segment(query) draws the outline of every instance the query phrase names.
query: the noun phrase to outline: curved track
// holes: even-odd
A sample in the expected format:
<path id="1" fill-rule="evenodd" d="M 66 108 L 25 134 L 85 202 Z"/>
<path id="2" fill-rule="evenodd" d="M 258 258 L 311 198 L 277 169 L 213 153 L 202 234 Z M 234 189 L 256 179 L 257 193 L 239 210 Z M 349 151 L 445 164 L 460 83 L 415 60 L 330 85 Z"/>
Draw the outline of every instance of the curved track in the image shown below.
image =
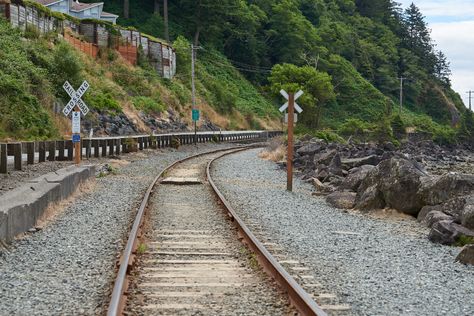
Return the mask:
<path id="1" fill-rule="evenodd" d="M 210 175 L 211 165 L 217 158 L 252 147 L 248 146 L 214 151 L 200 154 L 175 162 L 160 172 L 148 189 L 138 211 L 125 249 L 121 261 L 107 315 L 120 315 L 125 311 L 135 314 L 189 314 L 197 310 L 199 314 L 226 314 L 226 310 L 239 314 L 260 314 L 258 305 L 269 306 L 278 294 L 262 295 L 261 280 L 249 266 L 248 258 L 256 259 L 267 273 L 279 284 L 299 313 L 303 315 L 326 315 L 313 300 L 273 257 L 238 216 L 217 188 Z M 138 284 L 138 292 L 143 303 L 135 309 L 130 310 L 131 302 L 127 303 L 127 297 L 129 293 L 130 275 L 138 252 L 145 252 L 139 241 L 146 211 L 148 207 L 160 210 L 160 223 L 146 243 L 149 247 L 133 282 Z M 218 204 L 222 205 L 238 231 L 239 239 L 250 248 L 253 254 L 245 254 L 245 249 L 235 244 L 237 240 L 227 225 L 213 220 L 211 209 L 219 209 Z M 284 313 L 284 307 L 275 303 L 278 312 Z M 193 205 L 201 195 L 207 195 L 197 205 Z M 211 203 L 213 192 L 218 200 Z M 246 309 L 246 303 L 257 306 Z M 153 202 L 150 198 L 153 191 L 159 191 L 153 195 Z M 210 185 L 206 185 L 206 178 Z"/>

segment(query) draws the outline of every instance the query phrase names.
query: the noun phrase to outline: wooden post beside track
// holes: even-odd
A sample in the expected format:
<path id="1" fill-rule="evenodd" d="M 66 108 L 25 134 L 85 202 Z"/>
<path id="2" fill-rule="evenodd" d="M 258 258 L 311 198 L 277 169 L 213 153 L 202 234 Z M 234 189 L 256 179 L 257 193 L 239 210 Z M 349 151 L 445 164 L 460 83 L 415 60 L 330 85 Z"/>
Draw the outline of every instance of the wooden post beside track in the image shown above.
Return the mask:
<path id="1" fill-rule="evenodd" d="M 293 147 L 294 149 L 293 140 L 294 118 L 294 93 L 289 93 L 288 106 L 288 142 L 287 165 L 287 190 L 291 192 L 293 189 Z"/>

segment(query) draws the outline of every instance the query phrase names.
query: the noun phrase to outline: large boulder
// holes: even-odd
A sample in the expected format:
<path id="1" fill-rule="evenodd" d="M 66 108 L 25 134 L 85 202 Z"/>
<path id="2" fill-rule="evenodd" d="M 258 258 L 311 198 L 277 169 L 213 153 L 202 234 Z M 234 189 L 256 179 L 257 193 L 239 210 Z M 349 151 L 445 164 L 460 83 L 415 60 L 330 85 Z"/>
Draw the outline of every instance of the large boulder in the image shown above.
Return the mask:
<path id="1" fill-rule="evenodd" d="M 330 164 L 332 160 L 337 153 L 337 150 L 333 149 L 315 155 L 314 158 L 314 163 L 317 167 L 318 166 L 322 164 L 326 165 L 326 166 Z"/>
<path id="2" fill-rule="evenodd" d="M 358 167 L 365 165 L 370 165 L 375 166 L 381 162 L 381 157 L 380 157 L 376 155 L 365 156 L 367 157 L 358 158 L 346 159 L 342 160 L 342 162 L 343 166 L 349 170 L 350 169 Z"/>
<path id="3" fill-rule="evenodd" d="M 438 222 L 434 223 L 428 237 L 431 242 L 449 245 L 455 244 L 462 236 L 474 238 L 474 231 L 468 229 L 458 224 L 457 224 L 450 220 L 443 220 Z"/>
<path id="4" fill-rule="evenodd" d="M 474 194 L 471 195 L 453 198 L 439 205 L 431 206 L 432 205 L 424 206 L 418 215 L 418 221 L 424 224 L 428 224 L 429 222 L 433 222 L 433 219 L 427 219 L 428 214 L 433 212 L 437 212 L 437 217 L 441 218 L 439 212 L 441 212 L 447 216 L 449 216 L 453 221 L 466 227 L 466 228 L 474 230 Z"/>
<path id="5" fill-rule="evenodd" d="M 415 166 L 409 160 L 398 158 L 392 158 L 383 161 L 367 174 L 366 178 L 362 181 L 359 187 L 356 201 L 357 205 L 365 208 L 371 205 L 382 205 L 382 204 L 407 214 L 416 216 L 424 205 L 422 200 L 417 193 L 420 187 L 425 174 Z M 367 201 L 371 197 L 377 199 L 377 201 Z M 379 201 L 381 195 L 383 203 Z"/>
<path id="6" fill-rule="evenodd" d="M 296 151 L 300 156 L 313 155 L 321 150 L 325 148 L 326 144 L 323 140 L 316 139 L 312 139 L 311 142 L 301 147 Z"/>
<path id="7" fill-rule="evenodd" d="M 341 176 L 343 176 L 343 172 L 342 167 L 341 158 L 339 154 L 336 154 L 332 159 L 329 165 L 329 172 L 334 175 Z"/>
<path id="8" fill-rule="evenodd" d="M 375 168 L 375 166 L 369 165 L 362 165 L 362 166 L 349 170 L 349 174 L 348 175 L 344 180 L 341 186 L 343 188 L 341 189 L 349 190 L 353 190 L 351 191 L 357 192 L 358 188 L 369 172 Z"/>
<path id="9" fill-rule="evenodd" d="M 328 195 L 326 198 L 327 203 L 337 208 L 344 209 L 351 209 L 354 207 L 355 203 L 356 193 L 354 192 L 350 192 L 346 191 L 344 192 L 334 192 Z"/>
<path id="10" fill-rule="evenodd" d="M 378 189 L 377 185 L 374 185 L 359 191 L 356 195 L 355 206 L 356 208 L 364 211 L 368 211 L 378 209 L 382 209 L 386 206 L 383 196 L 382 192 Z"/>
<path id="11" fill-rule="evenodd" d="M 423 200 L 426 205 L 438 205 L 458 196 L 464 196 L 474 192 L 474 174 L 467 174 L 449 173 L 439 177 L 430 179 L 424 182 L 422 186 L 420 187 L 419 192 Z"/>
<path id="12" fill-rule="evenodd" d="M 427 227 L 431 227 L 436 223 L 442 221 L 453 221 L 453 217 L 450 216 L 440 211 L 434 210 L 433 210 L 426 215 L 422 222 L 422 224 L 426 225 Z"/>
<path id="13" fill-rule="evenodd" d="M 459 254 L 455 260 L 464 264 L 474 265 L 474 244 L 470 244 L 463 247 L 462 251 Z"/>

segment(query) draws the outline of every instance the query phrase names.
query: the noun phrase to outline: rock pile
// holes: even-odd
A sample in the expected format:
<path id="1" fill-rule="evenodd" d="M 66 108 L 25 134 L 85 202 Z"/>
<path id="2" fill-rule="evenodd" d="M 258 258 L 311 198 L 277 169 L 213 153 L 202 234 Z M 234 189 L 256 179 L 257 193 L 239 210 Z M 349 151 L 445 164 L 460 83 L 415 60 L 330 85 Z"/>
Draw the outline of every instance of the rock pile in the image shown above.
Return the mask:
<path id="1" fill-rule="evenodd" d="M 317 190 L 317 194 L 326 195 L 327 202 L 336 207 L 349 209 L 354 208 L 365 211 L 387 208 L 394 209 L 417 218 L 421 223 L 431 228 L 429 237 L 431 241 L 444 244 L 454 244 L 474 241 L 474 175 L 474 171 L 468 174 L 450 172 L 439 175 L 440 171 L 459 162 L 473 167 L 472 157 L 466 149 L 447 150 L 427 141 L 417 144 L 408 143 L 399 148 L 388 142 L 382 145 L 368 144 L 336 144 L 313 138 L 305 138 L 295 144 L 295 167 L 299 169 L 302 178 L 313 183 Z"/>

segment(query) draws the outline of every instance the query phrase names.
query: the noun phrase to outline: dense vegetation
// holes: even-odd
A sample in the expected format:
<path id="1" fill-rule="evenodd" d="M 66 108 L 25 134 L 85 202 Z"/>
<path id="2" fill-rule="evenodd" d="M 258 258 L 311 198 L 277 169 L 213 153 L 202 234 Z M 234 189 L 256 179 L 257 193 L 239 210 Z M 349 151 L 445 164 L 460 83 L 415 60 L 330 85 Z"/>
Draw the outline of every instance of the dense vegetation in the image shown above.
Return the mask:
<path id="1" fill-rule="evenodd" d="M 442 52 L 436 50 L 423 15 L 414 4 L 404 11 L 392 0 L 199 0 L 176 0 L 168 3 L 169 29 L 171 41 L 183 36 L 195 44 L 205 48 L 198 53 L 203 59 L 209 52 L 222 52 L 234 66 L 257 86 L 263 87 L 267 97 L 277 101 L 277 88 L 283 84 L 293 83 L 294 88 L 303 88 L 307 90 L 306 98 L 300 101 L 309 115 L 305 115 L 303 128 L 316 129 L 347 130 L 347 125 L 354 125 L 357 121 L 357 127 L 375 132 L 381 129 L 380 122 L 385 122 L 387 131 L 391 125 L 415 126 L 420 130 L 431 133 L 443 141 L 453 141 L 456 133 L 466 132 L 466 121 L 471 120 L 458 94 L 451 90 L 449 64 Z M 106 9 L 122 15 L 124 2 L 130 2 L 130 14 L 128 19 L 119 18 L 119 23 L 132 26 L 160 37 L 164 37 L 163 2 L 158 0 L 128 1 L 111 0 L 106 3 Z M 400 77 L 407 78 L 404 82 L 403 113 L 398 108 Z M 227 109 L 233 104 L 232 98 L 222 96 Z M 226 83 L 222 85 L 218 82 L 212 89 L 227 91 Z M 212 59 L 204 66 L 224 67 Z M 305 78 L 314 77 L 314 88 Z M 325 89 L 317 88 L 322 79 Z M 277 82 L 291 78 L 295 82 Z M 350 124 L 343 123 L 350 118 Z"/>
<path id="2" fill-rule="evenodd" d="M 59 111 L 69 99 L 61 87 L 66 79 L 77 88 L 85 78 L 93 86 L 84 96 L 85 101 L 93 111 L 87 118 L 94 128 L 98 123 L 99 114 L 117 115 L 123 112 L 134 113 L 133 120 L 139 120 L 138 111 L 143 112 L 149 115 L 158 116 L 170 107 L 187 121 L 191 103 L 191 90 L 189 77 L 190 61 L 188 43 L 183 39 L 177 41 L 176 46 L 181 65 L 177 78 L 171 81 L 159 77 L 147 63 L 145 58 L 140 58 L 140 67 L 134 67 L 128 64 L 114 50 L 101 50 L 99 60 L 94 60 L 78 52 L 55 34 L 40 35 L 36 29 L 30 28 L 23 32 L 13 28 L 4 19 L 0 18 L 0 140 L 11 139 L 45 139 L 58 138 L 69 134 L 68 121 Z M 200 60 L 196 67 L 198 77 L 203 79 L 197 81 L 197 89 L 200 97 L 198 101 L 206 111 L 205 117 L 218 122 L 223 128 L 262 128 L 274 123 L 277 114 L 274 108 L 219 52 L 213 51 L 209 58 Z M 144 124 L 136 122 L 143 132 L 149 132 Z M 219 67 L 209 64 L 209 59 L 225 66 Z M 217 112 L 226 112 L 225 117 Z"/>
<path id="3" fill-rule="evenodd" d="M 63 103 L 68 100 L 60 85 L 66 78 L 76 86 L 84 79 L 89 80 L 95 88 L 86 94 L 85 100 L 96 112 L 116 113 L 133 110 L 156 115 L 170 107 L 188 120 L 191 103 L 191 43 L 197 46 L 196 85 L 199 105 L 206 113 L 207 118 L 225 128 L 246 128 L 275 127 L 279 116 L 276 105 L 282 102 L 278 92 L 282 87 L 288 90 L 304 89 L 305 95 L 298 101 L 305 111 L 298 128 L 301 133 L 316 133 L 322 137 L 337 139 L 341 136 L 356 134 L 387 140 L 403 133 L 406 127 L 413 127 L 432 135 L 438 142 L 453 142 L 459 139 L 471 139 L 474 134 L 474 120 L 471 113 L 466 110 L 458 94 L 451 89 L 449 64 L 442 52 L 436 50 L 421 12 L 413 5 L 404 10 L 391 0 L 205 0 L 177 0 L 168 3 L 169 37 L 177 51 L 179 72 L 173 81 L 161 79 L 150 68 L 143 56 L 139 59 L 139 67 L 130 67 L 112 51 L 102 51 L 98 62 L 83 56 L 52 34 L 40 36 L 33 28 L 21 33 L 0 21 L 0 32 L 0 138 L 52 138 L 64 133 L 65 120 L 51 111 L 55 102 Z M 130 2 L 129 19 L 120 18 L 118 22 L 158 37 L 166 38 L 164 21 L 163 0 L 108 0 L 105 9 L 122 15 L 125 2 Z M 400 77 L 406 78 L 404 86 L 403 112 L 398 105 Z"/>

